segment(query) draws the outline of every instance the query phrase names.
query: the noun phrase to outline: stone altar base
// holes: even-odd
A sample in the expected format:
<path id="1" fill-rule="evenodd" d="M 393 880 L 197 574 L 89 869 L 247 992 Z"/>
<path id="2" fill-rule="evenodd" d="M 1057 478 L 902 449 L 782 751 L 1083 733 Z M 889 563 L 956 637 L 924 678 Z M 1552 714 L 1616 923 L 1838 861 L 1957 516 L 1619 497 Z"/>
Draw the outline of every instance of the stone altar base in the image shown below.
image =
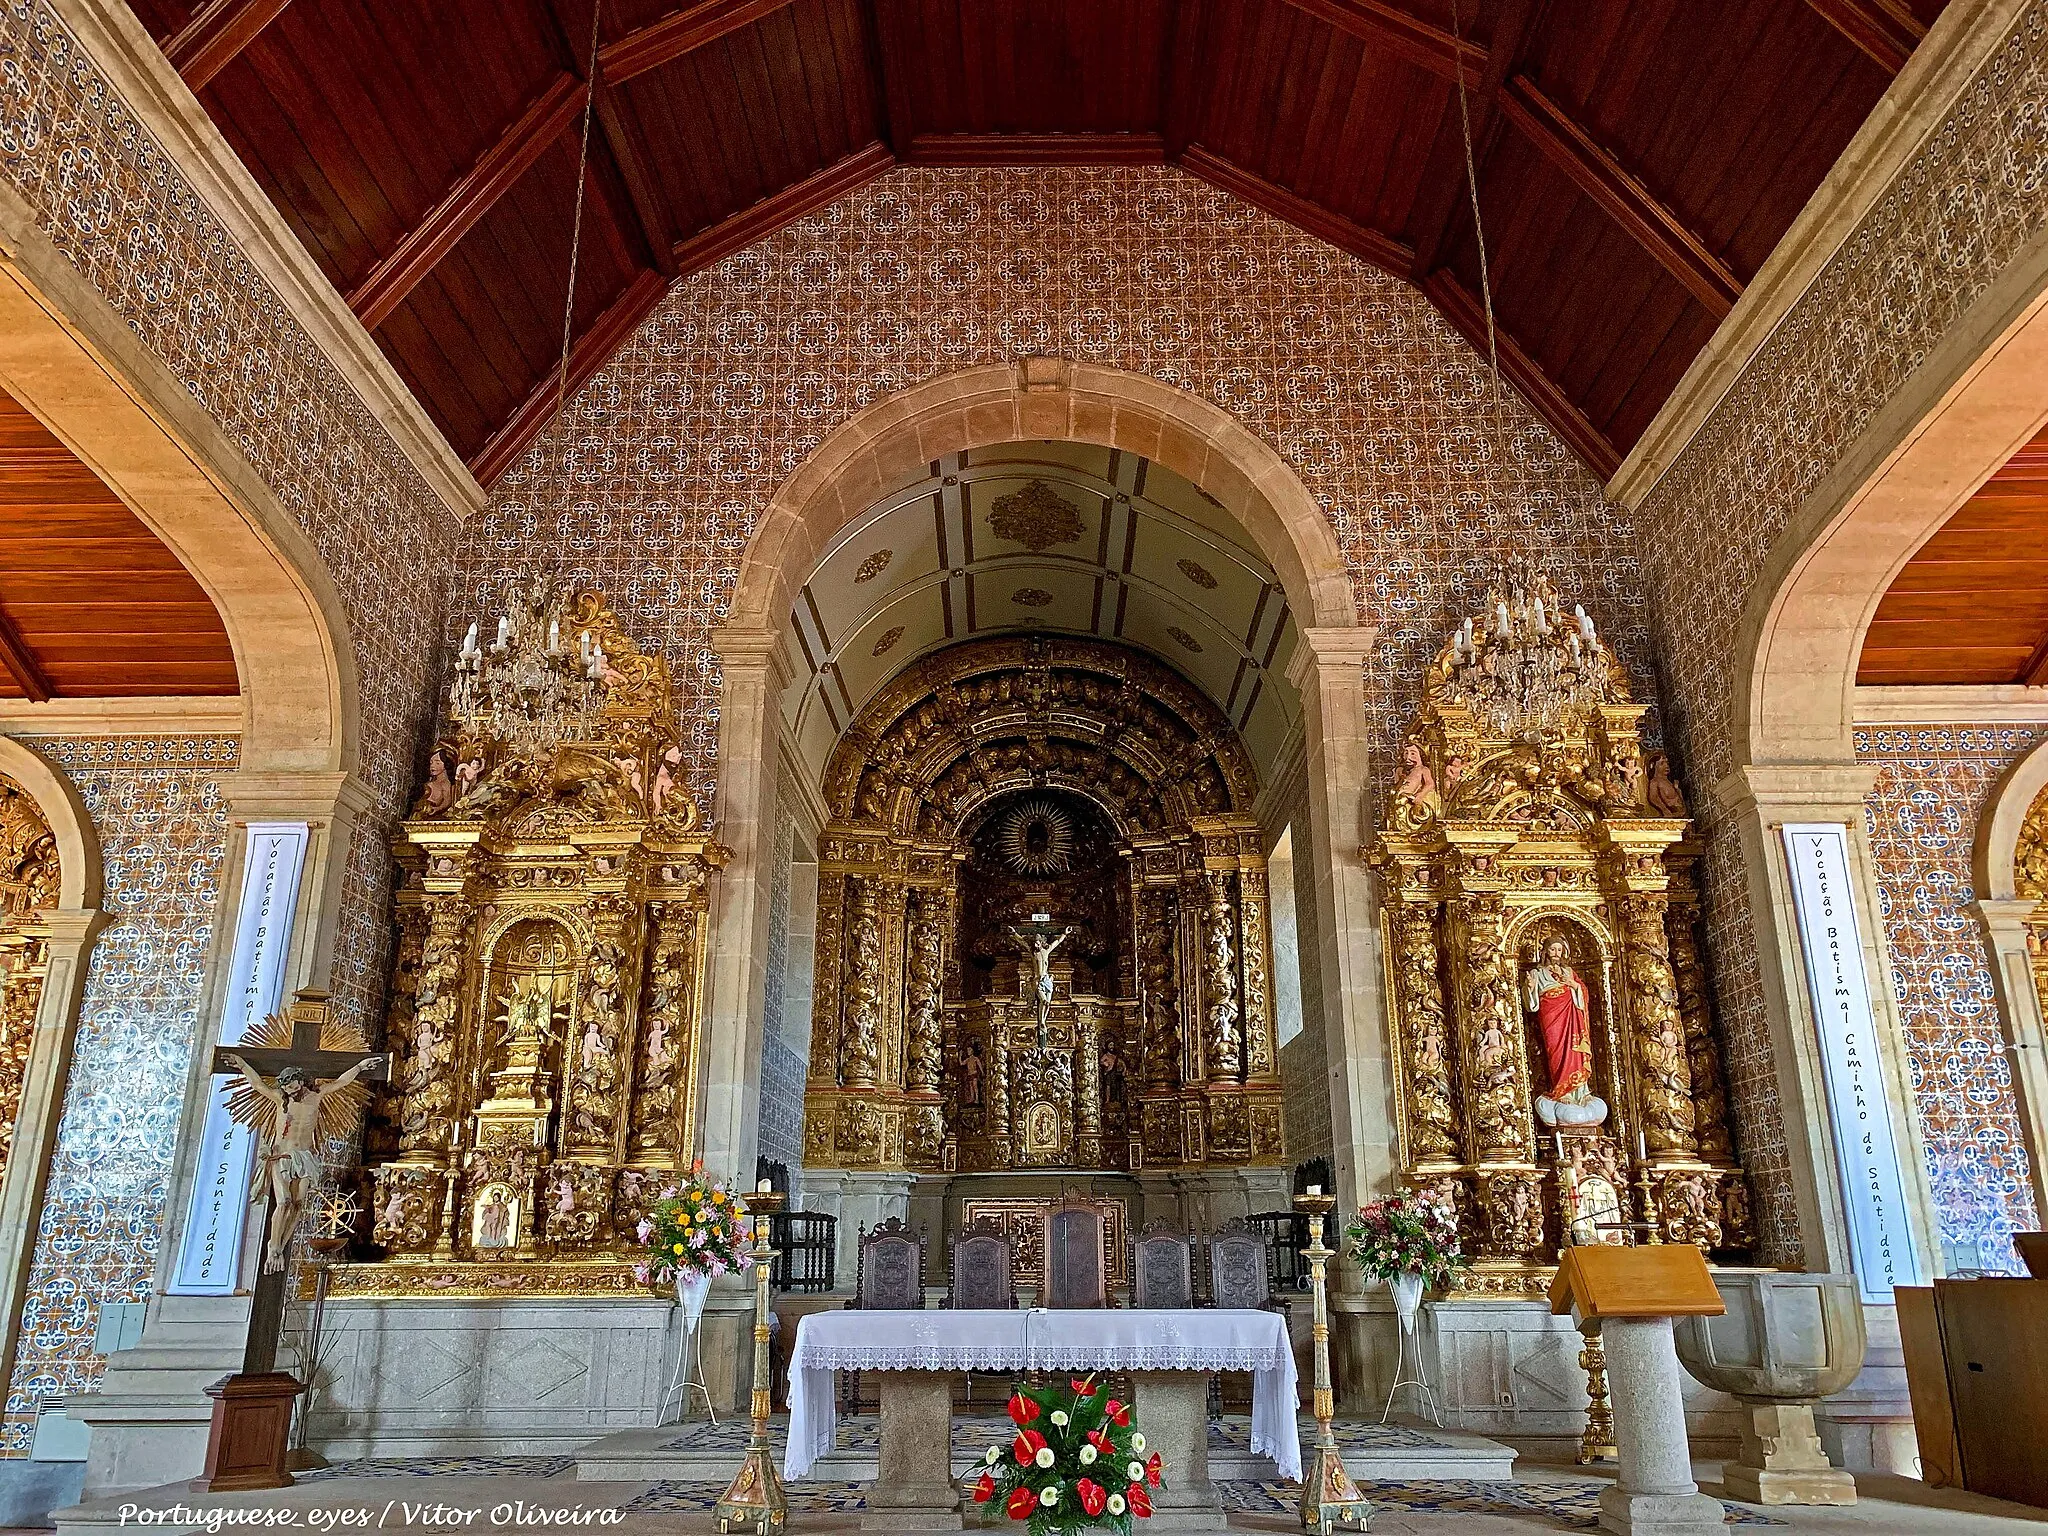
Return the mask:
<path id="1" fill-rule="evenodd" d="M 1131 1372 L 1137 1421 L 1143 1427 L 1150 1451 L 1159 1453 L 1167 1467 L 1183 1469 L 1153 1492 L 1153 1516 L 1140 1524 L 1149 1532 L 1217 1531 L 1229 1528 L 1220 1493 L 1210 1479 L 1207 1416 L 1209 1374 L 1201 1372 Z"/>
<path id="2" fill-rule="evenodd" d="M 953 1415 L 953 1379 L 948 1371 L 876 1371 L 872 1373 L 882 1401 L 882 1469 L 867 1493 L 868 1509 L 859 1526 L 864 1531 L 960 1531 L 960 1490 L 954 1485 L 952 1459 Z"/>
<path id="3" fill-rule="evenodd" d="M 1723 1467 L 1723 1485 L 1730 1497 L 1766 1505 L 1806 1504 L 1853 1505 L 1856 1501 L 1856 1483 L 1850 1472 L 1830 1465 L 1816 1429 L 1813 1408 L 1808 1404 L 1762 1404 L 1744 1401 L 1742 1447 L 1737 1460 Z"/>

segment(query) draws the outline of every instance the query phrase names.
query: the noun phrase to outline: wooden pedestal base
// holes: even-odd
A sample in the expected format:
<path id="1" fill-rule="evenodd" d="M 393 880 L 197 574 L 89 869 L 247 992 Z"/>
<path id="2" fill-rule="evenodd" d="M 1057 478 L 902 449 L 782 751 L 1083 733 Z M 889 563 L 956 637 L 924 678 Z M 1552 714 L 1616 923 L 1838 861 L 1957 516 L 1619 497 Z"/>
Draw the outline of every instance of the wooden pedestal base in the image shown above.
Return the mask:
<path id="1" fill-rule="evenodd" d="M 204 1390 L 214 1402 L 204 1470 L 192 1486 L 198 1492 L 223 1492 L 270 1489 L 291 1486 L 293 1479 L 285 1464 L 294 1399 L 304 1388 L 294 1375 L 274 1371 L 260 1374 L 238 1373 L 224 1378 Z"/>

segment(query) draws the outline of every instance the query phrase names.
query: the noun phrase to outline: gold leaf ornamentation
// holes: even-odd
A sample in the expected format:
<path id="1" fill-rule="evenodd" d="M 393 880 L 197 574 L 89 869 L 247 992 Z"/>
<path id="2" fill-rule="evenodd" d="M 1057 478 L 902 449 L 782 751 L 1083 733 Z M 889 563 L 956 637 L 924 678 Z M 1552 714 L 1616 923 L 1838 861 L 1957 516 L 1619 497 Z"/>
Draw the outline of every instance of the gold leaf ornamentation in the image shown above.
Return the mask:
<path id="1" fill-rule="evenodd" d="M 863 559 L 856 570 L 853 579 L 856 584 L 863 584 L 882 574 L 893 560 L 893 548 L 883 548 L 875 551 Z"/>
<path id="2" fill-rule="evenodd" d="M 1035 554 L 1058 545 L 1077 541 L 1086 529 L 1080 510 L 1041 480 L 1033 479 L 1021 490 L 995 499 L 987 522 L 997 537 L 1020 544 Z"/>

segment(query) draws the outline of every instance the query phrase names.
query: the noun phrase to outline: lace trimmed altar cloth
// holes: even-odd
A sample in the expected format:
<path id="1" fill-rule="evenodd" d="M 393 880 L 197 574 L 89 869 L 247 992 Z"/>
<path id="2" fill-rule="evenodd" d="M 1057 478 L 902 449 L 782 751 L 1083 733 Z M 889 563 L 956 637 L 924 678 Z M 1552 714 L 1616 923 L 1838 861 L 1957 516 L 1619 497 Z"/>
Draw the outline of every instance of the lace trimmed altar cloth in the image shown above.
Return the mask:
<path id="1" fill-rule="evenodd" d="M 833 1373 L 841 1368 L 869 1371 L 1250 1371 L 1254 1379 L 1251 1449 L 1273 1459 L 1282 1477 L 1299 1480 L 1302 1469 L 1297 1423 L 1297 1373 L 1283 1316 L 1255 1309 L 1143 1310 L 1033 1310 L 835 1311 L 804 1315 L 798 1325 L 789 1368 L 789 1426 L 784 1476 L 799 1479 L 833 1446 L 836 1412 Z"/>

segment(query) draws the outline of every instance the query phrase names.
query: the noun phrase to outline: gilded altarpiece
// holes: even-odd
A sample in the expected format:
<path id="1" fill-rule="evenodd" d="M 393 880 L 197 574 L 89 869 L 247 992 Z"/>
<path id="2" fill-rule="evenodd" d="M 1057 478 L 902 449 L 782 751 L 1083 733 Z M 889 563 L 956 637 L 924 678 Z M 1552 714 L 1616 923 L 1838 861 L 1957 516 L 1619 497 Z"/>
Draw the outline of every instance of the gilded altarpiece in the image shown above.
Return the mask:
<path id="1" fill-rule="evenodd" d="M 808 1167 L 918 1172 L 1279 1163 L 1281 1091 L 1272 1018 L 1266 869 L 1251 808 L 1257 779 L 1236 732 L 1208 698 L 1173 671 L 1135 650 L 1076 638 L 1008 637 L 955 646 L 913 663 L 863 710 L 834 749 L 823 786 L 832 819 L 823 833 L 805 1139 Z"/>
<path id="2" fill-rule="evenodd" d="M 1749 1188 L 1734 1158 L 1725 1085 L 1700 937 L 1699 844 L 1666 757 L 1642 749 L 1643 705 L 1631 701 L 1627 677 L 1580 608 L 1566 609 L 1543 575 L 1525 570 L 1502 582 L 1436 655 L 1370 858 L 1381 879 L 1386 985 L 1397 1023 L 1398 1136 L 1406 1180 L 1450 1199 L 1475 1266 L 1462 1284 L 1469 1293 L 1518 1294 L 1541 1291 L 1563 1241 L 1637 1241 L 1649 1230 L 1732 1257 L 1754 1244 Z M 1599 1192 L 1578 1201 L 1581 1229 L 1565 1232 L 1566 1189 Z"/>
<path id="3" fill-rule="evenodd" d="M 0 1175 L 5 1173 L 12 1151 L 36 1020 L 49 965 L 49 932 L 43 915 L 59 903 L 60 867 L 54 836 L 31 796 L 10 778 L 0 774 Z"/>
<path id="4" fill-rule="evenodd" d="M 2027 920 L 2028 948 L 2034 981 L 2044 1014 L 2048 1014 L 2048 789 L 2036 796 L 2024 817 L 2015 848 L 2014 879 L 2016 897 L 2037 903 Z"/>
<path id="5" fill-rule="evenodd" d="M 433 751 L 423 793 L 392 843 L 402 871 L 396 953 L 384 1044 L 392 1055 L 391 1092 L 381 1097 L 370 1128 L 373 1236 L 387 1262 L 338 1268 L 339 1294 L 550 1294 L 636 1290 L 624 1252 L 647 1203 L 694 1155 L 709 875 L 724 859 L 682 787 L 675 710 L 665 661 L 640 654 L 599 593 L 571 597 L 555 621 L 598 659 L 594 730 L 539 752 L 528 750 L 474 711 Z"/>

